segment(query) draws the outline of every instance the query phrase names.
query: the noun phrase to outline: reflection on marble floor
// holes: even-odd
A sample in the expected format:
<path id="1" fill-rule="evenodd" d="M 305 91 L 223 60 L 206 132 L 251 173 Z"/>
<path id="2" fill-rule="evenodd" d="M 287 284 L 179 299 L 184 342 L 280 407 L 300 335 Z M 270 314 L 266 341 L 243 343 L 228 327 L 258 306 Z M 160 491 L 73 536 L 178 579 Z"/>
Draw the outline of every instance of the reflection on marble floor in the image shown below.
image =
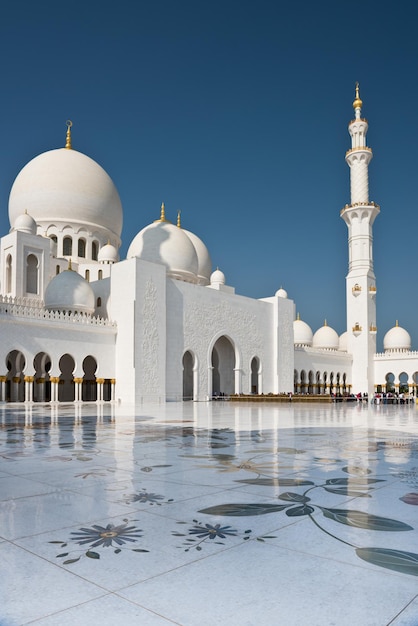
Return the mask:
<path id="1" fill-rule="evenodd" d="M 259 406 L 221 402 L 132 407 L 101 405 L 0 405 L 0 626 L 35 625 L 169 625 L 258 625 L 418 626 L 418 408 L 414 405 L 380 406 L 360 404 Z"/>

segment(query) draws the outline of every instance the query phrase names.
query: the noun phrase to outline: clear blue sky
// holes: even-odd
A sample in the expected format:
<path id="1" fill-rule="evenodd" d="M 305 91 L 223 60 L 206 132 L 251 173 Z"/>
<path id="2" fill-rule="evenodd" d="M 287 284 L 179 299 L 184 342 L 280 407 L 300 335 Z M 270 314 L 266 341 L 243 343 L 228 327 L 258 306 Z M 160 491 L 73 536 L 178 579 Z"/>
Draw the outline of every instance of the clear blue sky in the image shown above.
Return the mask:
<path id="1" fill-rule="evenodd" d="M 417 209 L 418 67 L 417 10 L 412 2 L 363 3 L 250 1 L 115 0 L 53 1 L 16 0 L 3 3 L 0 18 L 1 92 L 0 233 L 8 232 L 7 198 L 15 176 L 28 161 L 41 152 L 65 145 L 66 119 L 73 120 L 73 147 L 97 160 L 115 181 L 124 207 L 122 259 L 137 232 L 159 216 L 160 203 L 165 201 L 167 218 L 173 220 L 181 209 L 183 227 L 198 234 L 210 249 L 214 267 L 219 266 L 238 293 L 258 298 L 270 296 L 282 285 L 314 332 L 326 320 L 339 334 L 345 330 L 345 276 L 347 272 L 347 229 L 338 212 L 349 200 L 349 169 L 343 158 L 351 143 L 346 127 L 353 115 L 354 81 L 360 81 L 363 114 L 369 121 L 368 143 L 375 154 L 370 166 L 370 198 L 382 206 L 374 227 L 374 254 L 378 293 L 378 346 L 396 319 L 412 334 L 414 349 L 418 349 Z"/>

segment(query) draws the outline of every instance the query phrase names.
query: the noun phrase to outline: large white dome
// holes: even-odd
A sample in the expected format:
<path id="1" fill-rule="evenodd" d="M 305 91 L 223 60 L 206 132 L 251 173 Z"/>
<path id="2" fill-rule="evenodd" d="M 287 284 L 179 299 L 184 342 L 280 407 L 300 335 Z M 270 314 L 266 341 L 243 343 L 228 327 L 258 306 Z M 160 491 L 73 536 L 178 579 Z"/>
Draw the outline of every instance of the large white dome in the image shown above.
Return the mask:
<path id="1" fill-rule="evenodd" d="M 13 228 L 17 218 L 26 212 L 37 222 L 44 234 L 50 225 L 60 226 L 70 224 L 74 226 L 84 226 L 91 231 L 97 228 L 107 230 L 119 239 L 122 228 L 122 208 L 119 196 L 114 183 L 102 167 L 89 157 L 73 149 L 61 148 L 43 153 L 31 160 L 19 173 L 12 187 L 9 199 L 9 221 Z"/>
<path id="2" fill-rule="evenodd" d="M 397 324 L 399 323 L 396 321 L 396 325 L 385 334 L 383 342 L 385 352 L 388 351 L 403 352 L 411 350 L 411 338 L 408 332 Z"/>
<path id="3" fill-rule="evenodd" d="M 204 285 L 208 285 L 210 281 L 210 278 L 212 270 L 212 262 L 207 248 L 203 241 L 193 233 L 187 230 L 182 231 L 188 236 L 195 248 L 198 260 L 198 280 L 199 284 Z"/>
<path id="4" fill-rule="evenodd" d="M 137 257 L 144 260 L 165 265 L 167 269 L 167 273 L 170 277 L 194 283 L 198 282 L 198 272 L 199 264 L 196 250 L 190 238 L 182 229 L 164 220 L 159 220 L 143 228 L 133 240 L 127 252 L 127 258 Z"/>
<path id="5" fill-rule="evenodd" d="M 313 346 L 317 348 L 339 350 L 339 337 L 335 330 L 328 326 L 326 322 L 325 322 L 323 327 L 319 328 L 315 333 L 313 337 Z"/>
<path id="6" fill-rule="evenodd" d="M 44 302 L 46 309 L 57 311 L 67 311 L 92 314 L 95 309 L 95 298 L 93 290 L 87 281 L 75 271 L 69 270 L 65 270 L 53 278 L 49 283 L 45 291 Z"/>

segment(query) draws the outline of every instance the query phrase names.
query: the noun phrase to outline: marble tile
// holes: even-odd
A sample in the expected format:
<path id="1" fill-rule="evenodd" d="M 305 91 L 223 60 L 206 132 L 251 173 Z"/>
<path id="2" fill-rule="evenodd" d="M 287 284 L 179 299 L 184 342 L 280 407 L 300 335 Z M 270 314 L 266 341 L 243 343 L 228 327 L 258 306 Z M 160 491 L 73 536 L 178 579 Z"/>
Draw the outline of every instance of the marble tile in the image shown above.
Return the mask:
<path id="1" fill-rule="evenodd" d="M 96 600 L 89 601 L 78 606 L 52 615 L 46 618 L 40 619 L 33 623 L 37 626 L 72 626 L 93 626 L 98 623 L 101 626 L 115 626 L 116 622 L 123 625 L 137 624 L 143 626 L 172 626 L 173 622 L 113 594 L 109 594 Z"/>
<path id="2" fill-rule="evenodd" d="M 350 626 L 357 624 L 372 626 L 388 624 L 398 611 L 416 595 L 416 580 L 394 574 L 382 574 L 367 569 L 272 547 L 265 544 L 252 543 L 237 547 L 211 558 L 193 563 L 189 566 L 128 588 L 118 594 L 159 613 L 185 626 L 195 626 L 198 615 L 200 625 L 205 626 L 221 623 L 233 626 L 252 626 L 256 624 L 301 624 L 308 623 L 312 626 Z"/>
<path id="3" fill-rule="evenodd" d="M 277 623 L 337 626 L 416 626 L 418 622 L 417 588 L 418 562 L 418 408 L 339 405 L 309 406 L 260 406 L 225 403 L 172 403 L 160 406 L 64 405 L 0 405 L 0 578 L 0 626 L 15 626 L 26 623 L 49 624 L 139 623 L 151 626 L 213 624 L 270 626 Z"/>
<path id="4" fill-rule="evenodd" d="M 97 586 L 40 558 L 21 548 L 8 542 L 0 543 L 0 624 L 7 626 L 17 626 L 46 616 L 53 612 L 61 611 L 104 595 L 104 591 Z"/>

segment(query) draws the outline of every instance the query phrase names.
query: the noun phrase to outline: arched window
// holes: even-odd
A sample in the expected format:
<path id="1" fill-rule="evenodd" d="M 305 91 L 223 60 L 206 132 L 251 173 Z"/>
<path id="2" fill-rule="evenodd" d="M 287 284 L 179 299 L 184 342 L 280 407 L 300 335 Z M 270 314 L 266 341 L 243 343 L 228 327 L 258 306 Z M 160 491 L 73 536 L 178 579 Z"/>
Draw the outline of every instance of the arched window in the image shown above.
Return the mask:
<path id="1" fill-rule="evenodd" d="M 63 241 L 63 254 L 64 256 L 68 256 L 72 255 L 72 238 L 67 236 L 66 236 Z"/>
<path id="2" fill-rule="evenodd" d="M 56 245 L 57 243 L 57 236 L 55 235 L 51 235 L 50 238 Z"/>
<path id="3" fill-rule="evenodd" d="M 58 265 L 56 265 L 56 274 L 57 276 L 60 272 L 60 266 Z"/>
<path id="4" fill-rule="evenodd" d="M 87 268 L 87 270 L 85 270 L 85 280 L 88 281 L 89 281 L 90 277 L 90 272 Z"/>
<path id="5" fill-rule="evenodd" d="M 98 280 L 102 280 L 103 276 L 103 272 L 104 271 L 100 270 L 98 272 Z"/>
<path id="6" fill-rule="evenodd" d="M 92 260 L 97 260 L 98 256 L 98 243 L 97 241 L 93 241 L 92 244 Z"/>
<path id="7" fill-rule="evenodd" d="M 86 254 L 86 243 L 85 239 L 79 239 L 78 242 L 78 256 L 84 258 L 85 258 Z"/>
<path id="8" fill-rule="evenodd" d="M 101 297 L 98 297 L 96 303 L 96 307 L 99 308 L 102 306 L 102 302 Z"/>
<path id="9" fill-rule="evenodd" d="M 10 254 L 7 256 L 6 263 L 6 293 L 11 293 L 12 289 L 12 257 Z"/>
<path id="10" fill-rule="evenodd" d="M 37 294 L 38 292 L 38 259 L 34 254 L 30 254 L 27 258 L 26 263 L 26 293 Z"/>

